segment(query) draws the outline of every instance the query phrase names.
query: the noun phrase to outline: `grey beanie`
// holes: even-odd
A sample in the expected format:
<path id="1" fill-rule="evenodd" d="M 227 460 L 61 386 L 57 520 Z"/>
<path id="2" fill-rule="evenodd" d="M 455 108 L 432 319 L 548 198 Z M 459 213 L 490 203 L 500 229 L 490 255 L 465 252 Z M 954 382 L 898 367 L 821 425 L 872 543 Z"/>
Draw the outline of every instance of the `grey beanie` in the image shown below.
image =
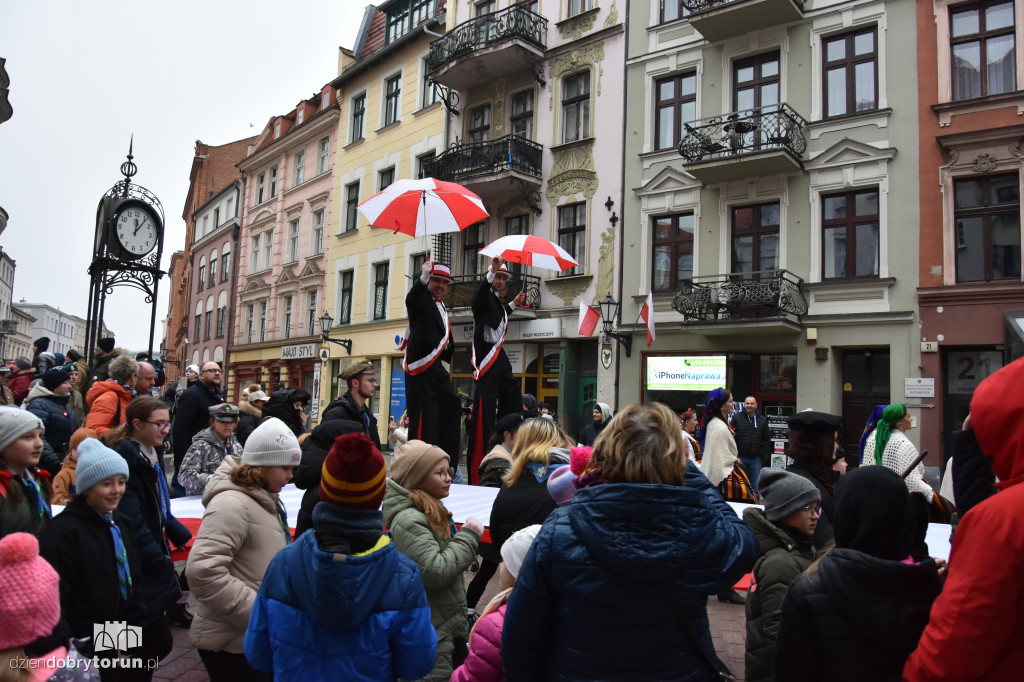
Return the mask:
<path id="1" fill-rule="evenodd" d="M 775 522 L 788 516 L 809 503 L 820 503 L 821 497 L 820 492 L 809 479 L 786 471 L 782 469 L 766 468 L 761 470 L 758 480 L 758 489 L 764 500 L 766 515 L 769 521 Z"/>
<path id="2" fill-rule="evenodd" d="M 241 459 L 242 463 L 252 466 L 295 466 L 299 464 L 301 457 L 301 451 L 297 438 L 288 426 L 282 421 L 275 417 L 271 417 L 261 423 L 249 436 L 246 442 Z"/>
<path id="3" fill-rule="evenodd" d="M 20 437 L 30 431 L 37 428 L 44 429 L 44 423 L 33 413 L 14 406 L 1 406 L 0 411 L 0 453 Z"/>
<path id="4" fill-rule="evenodd" d="M 78 460 L 75 472 L 75 478 L 77 494 L 84 493 L 98 483 L 105 479 L 119 474 L 129 478 L 129 470 L 126 460 L 116 452 L 94 438 L 87 438 L 78 445 Z"/>

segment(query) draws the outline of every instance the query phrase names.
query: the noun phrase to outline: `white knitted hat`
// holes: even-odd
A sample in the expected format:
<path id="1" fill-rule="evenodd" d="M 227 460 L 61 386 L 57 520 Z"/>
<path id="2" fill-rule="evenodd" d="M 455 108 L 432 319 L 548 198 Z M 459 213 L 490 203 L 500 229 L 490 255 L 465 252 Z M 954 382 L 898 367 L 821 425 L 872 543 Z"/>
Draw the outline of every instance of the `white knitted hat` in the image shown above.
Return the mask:
<path id="1" fill-rule="evenodd" d="M 518 578 L 522 564 L 541 527 L 538 523 L 521 529 L 510 536 L 501 547 L 500 553 L 507 569 L 513 577 Z"/>
<path id="2" fill-rule="evenodd" d="M 261 423 L 249 436 L 246 442 L 241 459 L 242 463 L 252 466 L 295 466 L 299 464 L 301 457 L 301 450 L 297 439 L 291 430 L 284 422 L 277 418 L 271 417 Z"/>

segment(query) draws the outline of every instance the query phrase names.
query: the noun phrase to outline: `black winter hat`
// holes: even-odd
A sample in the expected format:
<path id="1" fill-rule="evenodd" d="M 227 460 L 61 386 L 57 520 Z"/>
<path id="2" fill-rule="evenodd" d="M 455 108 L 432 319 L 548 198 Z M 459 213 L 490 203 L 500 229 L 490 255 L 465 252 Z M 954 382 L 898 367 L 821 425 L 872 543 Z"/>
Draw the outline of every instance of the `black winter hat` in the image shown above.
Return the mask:
<path id="1" fill-rule="evenodd" d="M 52 391 L 64 383 L 70 381 L 69 375 L 62 370 L 54 368 L 49 370 L 43 374 L 42 383 L 45 388 Z"/>
<path id="2" fill-rule="evenodd" d="M 66 359 L 70 362 L 76 362 L 84 357 L 82 355 L 78 350 L 72 349 L 67 352 Z"/>
<path id="3" fill-rule="evenodd" d="M 110 353 L 114 350 L 115 346 L 115 339 L 112 337 L 105 337 L 98 340 L 97 346 L 106 353 Z"/>
<path id="4" fill-rule="evenodd" d="M 33 342 L 34 346 L 39 349 L 40 352 L 47 351 L 49 347 L 50 343 L 50 338 L 45 336 L 37 339 Z"/>

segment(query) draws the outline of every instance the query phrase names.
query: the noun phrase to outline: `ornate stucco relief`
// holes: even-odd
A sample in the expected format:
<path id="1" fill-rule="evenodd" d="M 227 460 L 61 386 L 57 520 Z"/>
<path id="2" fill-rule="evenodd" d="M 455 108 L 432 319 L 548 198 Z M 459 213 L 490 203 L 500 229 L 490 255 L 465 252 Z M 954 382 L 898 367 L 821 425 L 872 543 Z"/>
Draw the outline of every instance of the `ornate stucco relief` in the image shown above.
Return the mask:
<path id="1" fill-rule="evenodd" d="M 556 81 L 563 75 L 579 69 L 589 64 L 600 65 L 604 58 L 604 41 L 598 41 L 555 56 L 549 62 L 549 80 Z M 549 91 L 549 111 L 553 111 L 553 105 L 556 87 L 551 87 Z M 600 93 L 602 69 L 598 69 L 596 91 Z"/>
<path id="2" fill-rule="evenodd" d="M 598 274 L 597 285 L 595 293 L 595 303 L 599 300 L 602 292 L 612 292 L 614 287 L 615 249 L 615 231 L 614 227 L 610 227 L 601 234 L 601 245 L 599 251 Z"/>
<path id="3" fill-rule="evenodd" d="M 587 199 L 591 199 L 595 194 L 598 184 L 593 155 L 593 139 L 552 149 L 553 163 L 546 191 L 546 197 L 552 206 L 561 198 L 582 192 Z"/>
<path id="4" fill-rule="evenodd" d="M 562 37 L 572 40 L 578 40 L 585 33 L 593 28 L 596 20 L 597 12 L 596 7 L 595 9 L 557 24 L 558 31 Z"/>
<path id="5" fill-rule="evenodd" d="M 582 275 L 560 278 L 552 278 L 544 281 L 549 291 L 563 301 L 564 306 L 569 306 L 573 305 L 575 299 L 583 293 L 588 287 L 593 279 L 593 275 Z"/>

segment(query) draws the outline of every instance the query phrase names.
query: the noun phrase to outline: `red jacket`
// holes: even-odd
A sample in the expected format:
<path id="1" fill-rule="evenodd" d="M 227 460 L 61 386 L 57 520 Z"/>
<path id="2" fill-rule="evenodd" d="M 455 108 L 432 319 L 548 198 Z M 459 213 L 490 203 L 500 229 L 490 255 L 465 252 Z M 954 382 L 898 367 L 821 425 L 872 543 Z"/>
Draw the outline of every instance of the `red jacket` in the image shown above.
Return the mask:
<path id="1" fill-rule="evenodd" d="M 22 370 L 10 378 L 6 385 L 11 391 L 14 398 L 15 404 L 20 406 L 30 391 L 31 383 L 35 377 L 35 368 L 26 370 Z"/>
<path id="2" fill-rule="evenodd" d="M 86 401 L 89 407 L 89 412 L 86 419 L 85 427 L 94 429 L 100 437 L 112 428 L 116 428 L 126 421 L 126 410 L 132 399 L 131 391 L 125 388 L 115 381 L 108 380 L 95 382 L 89 390 L 86 396 Z M 118 402 L 120 402 L 120 415 L 118 419 Z"/>
<path id="3" fill-rule="evenodd" d="M 984 380 L 975 392 L 971 405 L 972 430 L 982 451 L 989 457 L 1000 491 L 966 512 L 954 534 L 946 582 L 930 613 L 930 619 L 916 650 L 910 655 L 903 672 L 904 681 L 925 682 L 940 680 L 966 682 L 1020 679 L 1024 668 L 1024 494 L 1024 432 L 1019 424 L 1024 398 L 1019 386 L 1024 382 L 1024 359 L 1019 359 Z M 970 432 L 953 434 L 957 442 L 970 442 Z"/>

